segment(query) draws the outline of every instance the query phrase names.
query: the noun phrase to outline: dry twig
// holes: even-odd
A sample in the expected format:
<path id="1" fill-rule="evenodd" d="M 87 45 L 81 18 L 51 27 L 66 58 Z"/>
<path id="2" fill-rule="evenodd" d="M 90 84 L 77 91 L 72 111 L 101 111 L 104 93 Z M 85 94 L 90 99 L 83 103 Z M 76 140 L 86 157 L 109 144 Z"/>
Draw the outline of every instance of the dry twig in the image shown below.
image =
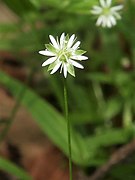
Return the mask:
<path id="1" fill-rule="evenodd" d="M 134 138 L 131 142 L 125 145 L 114 152 L 111 156 L 108 162 L 95 171 L 95 173 L 91 176 L 88 178 L 91 180 L 99 180 L 99 179 L 101 180 L 111 168 L 114 165 L 119 163 L 123 160 L 125 159 L 131 154 L 135 151 L 135 140 Z"/>

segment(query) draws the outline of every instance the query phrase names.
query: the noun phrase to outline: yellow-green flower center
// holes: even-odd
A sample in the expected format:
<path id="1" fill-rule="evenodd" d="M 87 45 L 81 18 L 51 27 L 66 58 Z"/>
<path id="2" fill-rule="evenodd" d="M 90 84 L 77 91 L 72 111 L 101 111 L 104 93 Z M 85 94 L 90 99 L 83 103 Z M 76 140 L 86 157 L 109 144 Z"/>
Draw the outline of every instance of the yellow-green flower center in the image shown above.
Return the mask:
<path id="1" fill-rule="evenodd" d="M 110 13 L 110 9 L 108 8 L 104 8 L 103 11 L 104 16 L 105 15 L 109 15 Z"/>
<path id="2" fill-rule="evenodd" d="M 58 53 L 59 60 L 63 62 L 67 62 L 68 58 L 69 60 L 71 56 L 71 52 L 67 51 L 67 49 L 61 49 Z"/>

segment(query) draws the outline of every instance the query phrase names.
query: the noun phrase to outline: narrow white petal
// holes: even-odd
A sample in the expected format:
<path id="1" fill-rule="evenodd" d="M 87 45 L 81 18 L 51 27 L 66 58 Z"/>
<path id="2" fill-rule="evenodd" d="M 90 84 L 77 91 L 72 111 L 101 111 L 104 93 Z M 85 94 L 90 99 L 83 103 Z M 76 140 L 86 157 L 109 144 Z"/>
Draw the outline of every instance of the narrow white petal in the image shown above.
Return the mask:
<path id="1" fill-rule="evenodd" d="M 99 26 L 102 24 L 104 17 L 102 14 L 100 17 L 99 15 L 99 18 L 97 20 L 96 25 Z"/>
<path id="2" fill-rule="evenodd" d="M 62 33 L 61 37 L 60 38 L 60 47 L 62 48 L 64 44 L 65 37 L 65 33 Z"/>
<path id="3" fill-rule="evenodd" d="M 105 16 L 103 16 L 102 25 L 102 27 L 106 27 L 107 25 L 107 17 Z"/>
<path id="4" fill-rule="evenodd" d="M 59 46 L 55 39 L 52 35 L 49 35 L 49 37 L 53 45 L 56 49 L 59 49 Z"/>
<path id="5" fill-rule="evenodd" d="M 72 48 L 73 50 L 77 50 L 80 44 L 80 41 L 77 41 Z"/>
<path id="6" fill-rule="evenodd" d="M 59 62 L 59 63 L 55 65 L 55 66 L 51 72 L 50 74 L 54 74 L 59 68 L 61 64 L 61 62 Z"/>
<path id="7" fill-rule="evenodd" d="M 101 14 L 102 10 L 91 10 L 91 12 L 93 15 L 97 15 Z"/>
<path id="8" fill-rule="evenodd" d="M 66 79 L 67 75 L 67 67 L 65 63 L 64 62 L 63 67 L 64 76 Z"/>
<path id="9" fill-rule="evenodd" d="M 113 14 L 116 18 L 117 19 L 121 19 L 121 17 L 119 13 L 115 12 Z"/>
<path id="10" fill-rule="evenodd" d="M 55 54 L 47 50 L 43 50 L 39 51 L 39 55 L 40 54 L 47 56 L 54 56 Z"/>
<path id="11" fill-rule="evenodd" d="M 119 6 L 115 6 L 111 8 L 111 10 L 112 12 L 121 10 L 123 7 L 123 5 L 117 5 Z"/>
<path id="12" fill-rule="evenodd" d="M 100 3 L 102 7 L 106 7 L 106 3 L 105 0 L 100 0 Z"/>
<path id="13" fill-rule="evenodd" d="M 94 6 L 92 10 L 91 9 L 91 13 L 97 15 L 101 13 L 102 13 L 103 8 L 102 10 L 102 8 L 98 6 Z"/>
<path id="14" fill-rule="evenodd" d="M 48 59 L 41 65 L 44 66 L 45 66 L 50 64 L 54 62 L 57 58 L 56 57 L 52 57 Z"/>
<path id="15" fill-rule="evenodd" d="M 73 64 L 72 65 L 78 68 L 83 69 L 84 67 L 82 65 L 75 61 L 71 60 L 69 61 Z"/>
<path id="16" fill-rule="evenodd" d="M 75 36 L 74 33 L 70 38 L 67 45 L 67 48 L 70 48 L 73 44 Z"/>
<path id="17" fill-rule="evenodd" d="M 63 65 L 62 63 L 60 70 L 60 73 L 62 73 Z"/>
<path id="18" fill-rule="evenodd" d="M 94 5 L 93 8 L 95 10 L 101 10 L 103 9 L 99 6 Z"/>
<path id="19" fill-rule="evenodd" d="M 112 0 L 107 0 L 106 3 L 108 7 L 110 7 L 112 2 Z"/>
<path id="20" fill-rule="evenodd" d="M 107 27 L 111 28 L 112 26 L 109 16 L 107 19 Z"/>
<path id="21" fill-rule="evenodd" d="M 116 25 L 116 21 L 114 17 L 112 15 L 109 17 L 112 24 L 112 25 Z"/>
<path id="22" fill-rule="evenodd" d="M 78 55 L 74 55 L 76 56 L 72 56 L 71 59 L 80 60 L 87 60 L 88 58 L 89 57 Z"/>

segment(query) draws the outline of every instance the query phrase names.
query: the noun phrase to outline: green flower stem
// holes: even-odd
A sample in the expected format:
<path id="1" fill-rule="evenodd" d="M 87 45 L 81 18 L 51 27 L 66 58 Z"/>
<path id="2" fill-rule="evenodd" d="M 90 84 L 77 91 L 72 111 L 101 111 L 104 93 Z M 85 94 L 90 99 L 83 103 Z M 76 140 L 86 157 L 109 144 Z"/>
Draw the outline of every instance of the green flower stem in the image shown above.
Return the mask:
<path id="1" fill-rule="evenodd" d="M 68 141 L 69 155 L 69 170 L 70 180 L 72 180 L 72 158 L 71 143 L 71 138 L 70 125 L 70 121 L 68 115 L 68 103 L 67 90 L 67 86 L 66 79 L 64 79 L 64 97 L 65 109 L 65 113 L 67 124 L 67 129 L 68 137 Z"/>
<path id="2" fill-rule="evenodd" d="M 20 91 L 19 95 L 14 106 L 12 110 L 9 118 L 7 119 L 9 119 L 5 125 L 5 127 L 1 133 L 0 134 L 0 142 L 4 141 L 3 140 L 6 136 L 15 118 L 16 114 L 18 111 L 20 107 L 21 103 L 26 91 L 27 87 L 28 86 L 24 86 Z M 26 85 L 28 85 L 31 80 L 34 71 L 32 70 L 29 75 L 28 79 L 26 81 Z"/>

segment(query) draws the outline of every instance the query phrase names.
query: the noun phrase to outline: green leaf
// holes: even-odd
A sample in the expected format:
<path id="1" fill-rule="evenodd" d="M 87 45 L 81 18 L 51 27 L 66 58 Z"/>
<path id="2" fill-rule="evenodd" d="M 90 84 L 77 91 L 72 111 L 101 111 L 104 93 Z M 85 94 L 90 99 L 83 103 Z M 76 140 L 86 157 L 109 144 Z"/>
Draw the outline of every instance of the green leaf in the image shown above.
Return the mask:
<path id="1" fill-rule="evenodd" d="M 124 106 L 123 117 L 123 126 L 126 128 L 132 127 L 133 123 L 132 121 L 133 121 L 132 107 L 130 102 L 125 102 Z"/>
<path id="2" fill-rule="evenodd" d="M 40 8 L 43 4 L 44 0 L 29 0 L 36 8 Z"/>
<path id="3" fill-rule="evenodd" d="M 87 76 L 88 79 L 93 80 L 97 82 L 105 83 L 109 83 L 111 80 L 110 74 L 97 72 L 92 73 L 94 72 L 90 73 L 88 73 Z"/>
<path id="4" fill-rule="evenodd" d="M 122 108 L 122 103 L 120 98 L 118 97 L 116 98 L 111 98 L 113 99 L 110 98 L 107 102 L 106 100 L 105 107 L 104 118 L 106 119 L 110 119 L 117 115 L 121 110 Z"/>
<path id="5" fill-rule="evenodd" d="M 4 0 L 4 3 L 14 12 L 18 15 L 21 16 L 25 14 L 25 13 L 31 11 L 29 10 L 34 10 L 35 7 L 33 5 L 29 0 L 25 0 L 21 1 L 15 0 L 10 1 L 8 0 Z"/>
<path id="6" fill-rule="evenodd" d="M 32 180 L 32 179 L 22 168 L 17 166 L 9 161 L 1 157 L 0 158 L 0 170 L 2 170 L 11 174 L 15 176 L 20 179 L 27 180 Z"/>
<path id="7" fill-rule="evenodd" d="M 68 155 L 68 150 L 67 131 L 67 124 L 63 116 L 53 107 L 46 101 L 42 99 L 36 94 L 31 90 L 27 88 L 25 95 L 22 102 L 30 113 L 43 131 L 43 132 L 47 134 L 48 136 L 53 142 L 55 144 L 67 155 Z M 72 157 L 74 162 L 81 165 L 84 165 L 85 161 L 83 154 L 84 155 L 88 155 L 87 151 L 87 147 L 84 140 L 82 138 L 75 130 L 71 128 L 72 136 Z M 0 73 L 0 82 L 7 86 L 8 88 L 15 97 L 17 97 L 22 88 L 25 86 L 21 84 L 21 83 L 5 74 L 1 72 Z"/>
<path id="8" fill-rule="evenodd" d="M 93 164 L 98 165 L 106 162 L 104 161 L 107 160 L 107 155 L 105 149 L 105 147 L 114 146 L 112 145 L 121 144 L 128 142 L 129 138 L 130 140 L 132 136 L 133 137 L 134 130 L 131 128 L 127 129 L 129 130 L 121 129 L 113 129 L 113 128 L 109 130 L 103 129 L 102 130 L 102 131 L 98 133 L 93 135 L 93 136 L 87 138 L 86 143 L 89 147 L 88 147 L 90 154 L 89 152 L 89 157 L 90 158 L 86 159 L 86 164 L 92 165 Z M 105 151 L 106 157 L 105 158 L 99 157 L 100 152 L 102 152 L 101 156 Z M 101 163 L 100 161 L 101 159 Z"/>
<path id="9" fill-rule="evenodd" d="M 135 170 L 134 161 L 133 162 L 129 162 L 133 160 L 131 159 L 133 158 L 129 157 L 130 159 L 130 161 L 122 164 L 123 163 L 116 165 L 118 166 L 114 166 L 111 170 L 110 172 L 109 170 L 109 175 L 111 175 L 112 179 L 117 179 L 121 180 L 119 179 L 123 180 L 121 179 L 125 180 L 123 179 L 127 180 L 126 179 L 130 180 L 134 180 L 134 174 Z"/>
<path id="10" fill-rule="evenodd" d="M 113 129 L 107 130 L 103 129 L 103 130 L 94 136 L 87 139 L 90 149 L 92 144 L 93 148 L 94 146 L 101 147 L 110 146 L 116 144 L 124 143 L 128 141 L 131 136 L 133 136 L 133 132 L 132 128 L 128 130 L 122 129 L 115 129 L 111 128 Z"/>
<path id="11" fill-rule="evenodd" d="M 94 1 L 87 1 L 77 0 L 73 0 L 75 1 L 70 1 L 72 2 L 68 5 L 67 10 L 67 11 L 76 13 L 89 14 L 90 14 L 90 8 L 91 10 L 92 6 L 98 4 Z"/>

